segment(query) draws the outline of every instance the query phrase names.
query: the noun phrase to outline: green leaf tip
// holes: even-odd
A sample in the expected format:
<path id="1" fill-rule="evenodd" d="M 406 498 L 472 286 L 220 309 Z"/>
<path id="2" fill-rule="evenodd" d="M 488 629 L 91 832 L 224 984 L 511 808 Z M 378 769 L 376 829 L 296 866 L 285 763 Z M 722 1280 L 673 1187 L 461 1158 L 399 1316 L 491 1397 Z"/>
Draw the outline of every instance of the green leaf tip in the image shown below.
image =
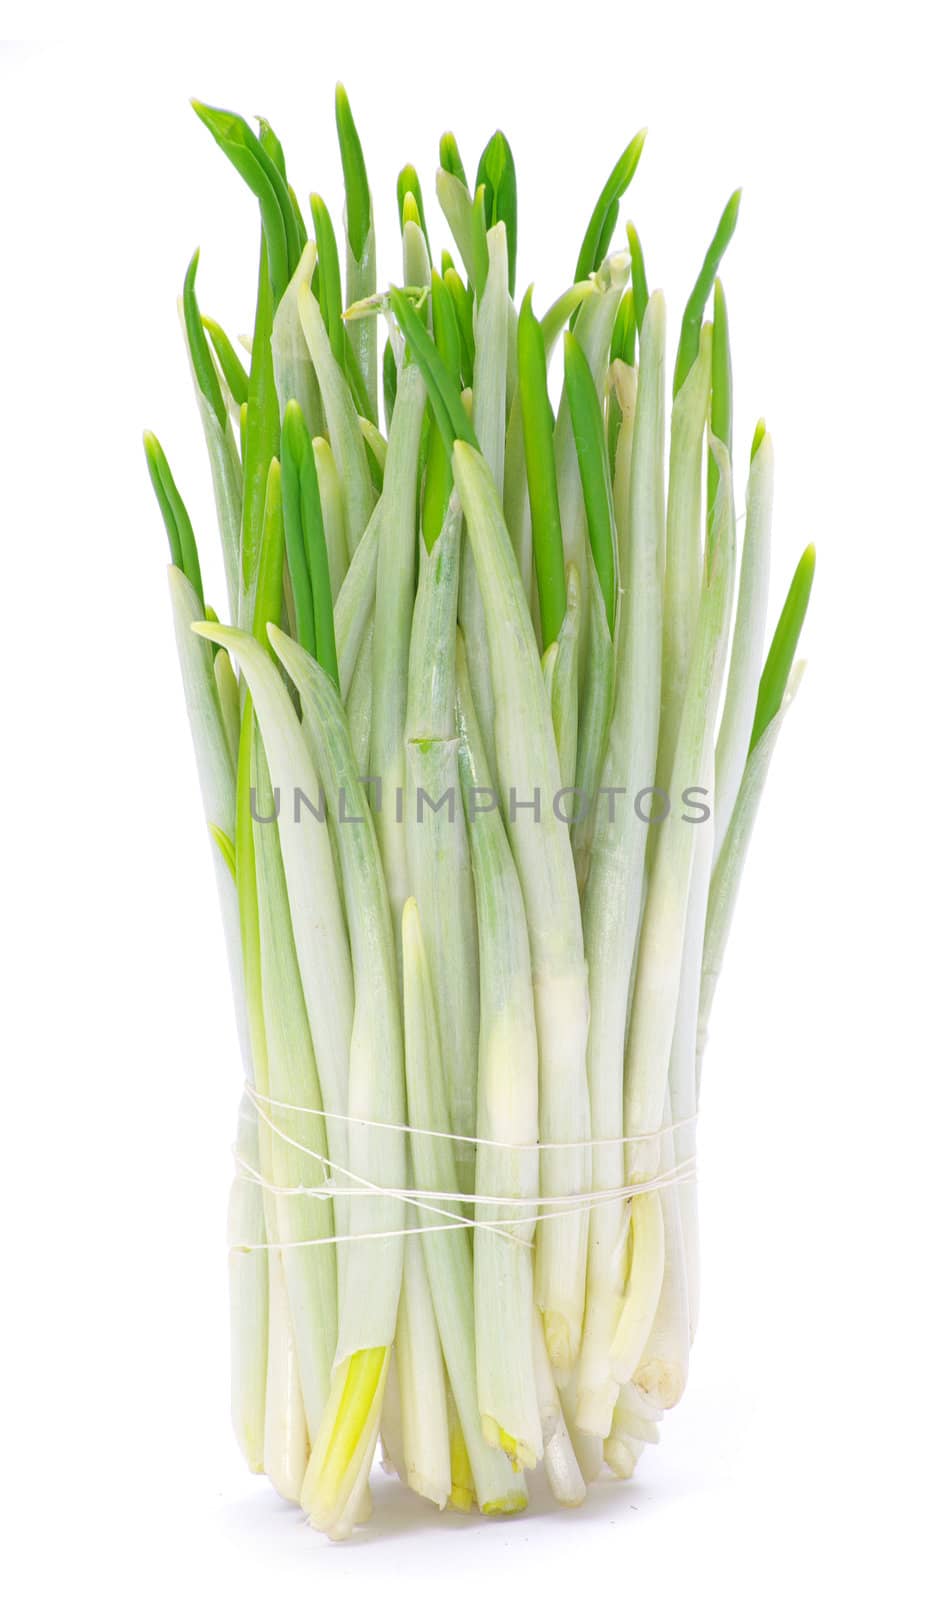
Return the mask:
<path id="1" fill-rule="evenodd" d="M 628 144 L 613 168 L 597 200 L 589 221 L 576 264 L 575 279 L 581 281 L 597 270 L 609 249 L 613 232 L 618 218 L 621 199 L 631 183 L 642 153 L 648 130 L 642 129 Z"/>
<path id="2" fill-rule="evenodd" d="M 632 291 L 637 329 L 640 336 L 642 325 L 649 298 L 649 294 L 643 250 L 639 235 L 634 225 L 629 223 L 626 230 L 631 264 Z"/>
<path id="3" fill-rule="evenodd" d="M 440 165 L 446 171 L 459 180 L 462 184 L 467 185 L 466 175 L 455 136 L 452 132 L 447 131 L 440 139 L 439 150 Z"/>
<path id="4" fill-rule="evenodd" d="M 335 92 L 335 110 L 337 131 L 345 186 L 345 205 L 348 239 L 352 253 L 358 262 L 362 259 L 372 223 L 372 209 L 370 192 L 363 152 L 347 95 L 342 83 L 338 83 Z"/>
<path id="5" fill-rule="evenodd" d="M 269 271 L 275 302 L 281 297 L 300 256 L 305 240 L 300 215 L 282 172 L 263 143 L 243 117 L 193 99 L 191 103 L 197 115 L 258 200 L 267 248 Z"/>
<path id="6" fill-rule="evenodd" d="M 790 585 L 767 656 L 761 677 L 750 745 L 752 750 L 781 707 L 809 602 L 815 571 L 816 555 L 815 546 L 810 543 L 801 557 Z"/>
<path id="7" fill-rule="evenodd" d="M 477 173 L 477 190 L 484 190 L 487 227 L 502 221 L 506 228 L 510 296 L 515 293 L 517 239 L 517 190 L 515 164 L 510 145 L 501 130 L 497 130 L 487 144 L 480 158 Z"/>
<path id="8" fill-rule="evenodd" d="M 201 318 L 202 325 L 210 340 L 227 385 L 235 404 L 239 407 L 247 402 L 248 394 L 248 375 L 223 328 L 214 320 L 203 314 Z"/>
<path id="9" fill-rule="evenodd" d="M 195 285 L 200 254 L 200 250 L 196 249 L 188 265 L 183 286 L 183 311 L 188 349 L 195 380 L 201 393 L 211 408 L 222 431 L 227 426 L 227 413 L 219 381 L 209 351 L 204 327 L 198 305 Z"/>
<path id="10" fill-rule="evenodd" d="M 258 124 L 260 142 L 285 182 L 287 181 L 286 163 L 282 145 L 273 127 L 267 118 L 260 116 L 256 118 Z"/>
<path id="11" fill-rule="evenodd" d="M 685 308 L 675 364 L 673 392 L 677 395 L 698 353 L 700 337 L 700 330 L 706 304 L 714 285 L 720 263 L 735 230 L 739 210 L 742 190 L 737 189 L 731 196 L 723 211 Z"/>
<path id="12" fill-rule="evenodd" d="M 339 257 L 333 225 L 327 206 L 319 194 L 311 194 L 310 205 L 315 232 L 318 266 L 318 296 L 322 314 L 331 347 L 339 366 L 345 370 L 348 341 L 343 322 L 343 301 Z"/>
<path id="13" fill-rule="evenodd" d="M 143 442 L 149 474 L 166 530 L 173 564 L 182 572 L 194 589 L 200 605 L 204 609 L 204 594 L 197 548 L 190 519 L 161 445 L 155 434 L 147 430 L 143 434 Z"/>
<path id="14" fill-rule="evenodd" d="M 413 164 L 406 164 L 398 175 L 397 184 L 397 198 L 401 229 L 411 220 L 421 228 L 427 247 L 427 252 L 431 255 L 429 240 L 425 219 L 422 190 L 418 174 Z"/>
<path id="15" fill-rule="evenodd" d="M 401 212 L 401 226 L 404 227 L 410 222 L 421 228 L 421 212 L 416 197 L 412 191 L 408 190 L 403 197 Z"/>
<path id="16" fill-rule="evenodd" d="M 750 456 L 752 463 L 766 435 L 766 423 L 764 418 L 760 418 L 756 425 L 753 437 Z"/>
<path id="17" fill-rule="evenodd" d="M 712 334 L 712 353 L 710 427 L 712 435 L 724 445 L 729 460 L 731 455 L 733 423 L 733 384 L 726 299 L 721 282 L 717 277 L 714 286 L 714 312 Z M 713 526 L 713 516 L 719 478 L 719 471 L 714 452 L 710 451 L 708 461 L 708 490 L 709 526 Z"/>

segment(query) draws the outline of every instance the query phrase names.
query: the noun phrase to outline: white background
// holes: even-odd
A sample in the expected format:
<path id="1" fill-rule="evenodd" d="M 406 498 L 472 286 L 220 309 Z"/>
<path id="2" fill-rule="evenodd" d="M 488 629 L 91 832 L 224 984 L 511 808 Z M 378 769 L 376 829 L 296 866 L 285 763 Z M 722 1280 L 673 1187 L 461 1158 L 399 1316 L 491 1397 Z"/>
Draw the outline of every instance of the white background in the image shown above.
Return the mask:
<path id="1" fill-rule="evenodd" d="M 925 5 L 548 6 L 530 23 L 518 5 L 411 3 L 291 12 L 152 8 L 135 43 L 114 31 L 2 55 L 1 453 L 3 1085 L 2 1452 L 13 1593 L 114 1595 L 327 1593 L 342 1581 L 400 1592 L 428 1578 L 457 1594 L 493 1583 L 560 1593 L 582 1584 L 626 1595 L 939 1594 L 947 1583 L 948 1468 L 949 806 L 949 162 L 947 56 Z M 229 1433 L 224 1209 L 239 1076 L 215 900 L 167 614 L 164 537 L 140 453 L 144 424 L 163 438 L 210 562 L 213 510 L 174 303 L 190 253 L 201 242 L 201 304 L 235 332 L 250 327 L 257 222 L 252 202 L 188 107 L 189 94 L 272 119 L 287 148 L 292 182 L 341 206 L 332 102 L 338 76 L 349 89 L 374 185 L 383 270 L 397 271 L 396 170 L 413 159 L 429 183 L 441 130 L 453 126 L 469 165 L 498 121 L 511 138 L 520 180 L 520 286 L 535 277 L 540 305 L 567 283 L 593 196 L 630 133 L 647 123 L 650 139 L 625 207 L 641 230 L 651 285 L 665 287 L 672 333 L 721 204 L 743 182 L 741 222 L 724 267 L 734 343 L 738 459 L 761 411 L 774 432 L 778 461 L 773 613 L 803 544 L 818 543 L 817 585 L 804 643 L 810 667 L 773 765 L 714 1018 L 701 1121 L 704 1305 L 688 1394 L 630 1484 L 601 1484 L 582 1511 L 495 1524 L 427 1513 L 385 1484 L 374 1522 L 347 1547 L 329 1547 L 244 1470 Z"/>

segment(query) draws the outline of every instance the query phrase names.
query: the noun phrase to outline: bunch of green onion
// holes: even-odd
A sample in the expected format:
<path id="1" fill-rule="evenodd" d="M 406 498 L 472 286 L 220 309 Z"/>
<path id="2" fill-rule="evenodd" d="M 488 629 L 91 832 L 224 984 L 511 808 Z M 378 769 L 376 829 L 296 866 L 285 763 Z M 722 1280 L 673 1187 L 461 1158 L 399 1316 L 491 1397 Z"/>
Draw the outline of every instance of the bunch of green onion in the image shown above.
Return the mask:
<path id="1" fill-rule="evenodd" d="M 404 286 L 378 286 L 372 201 L 352 112 L 341 88 L 335 105 L 346 200 L 341 241 L 320 195 L 310 196 L 310 235 L 273 128 L 196 103 L 196 112 L 259 202 L 261 238 L 250 365 L 197 303 L 197 252 L 185 274 L 181 316 L 213 481 L 227 586 L 228 626 L 208 607 L 191 523 L 158 439 L 146 434 L 147 462 L 168 534 L 175 631 L 232 968 L 245 1073 L 229 1221 L 234 1425 L 248 1463 L 335 1539 L 368 1516 L 374 1455 L 435 1505 L 504 1513 L 527 1505 L 526 1473 L 542 1464 L 557 1501 L 576 1505 L 605 1466 L 625 1477 L 683 1391 L 699 1305 L 694 1123 L 708 1018 L 748 844 L 777 736 L 800 672 L 792 666 L 814 572 L 812 547 L 802 557 L 764 659 L 773 469 L 772 439 L 758 422 L 748 462 L 742 552 L 737 552 L 728 313 L 717 269 L 737 221 L 739 194 L 727 203 L 684 311 L 671 383 L 665 374 L 666 304 L 650 289 L 638 232 L 614 248 L 620 205 L 642 154 L 643 133 L 625 149 L 597 198 L 569 287 L 540 317 L 528 290 L 517 301 L 517 192 L 512 150 L 497 131 L 470 182 L 453 135 L 441 139 L 436 191 L 454 250 L 435 253 L 414 168 L 397 179 Z M 562 390 L 552 411 L 549 368 L 558 353 Z"/>

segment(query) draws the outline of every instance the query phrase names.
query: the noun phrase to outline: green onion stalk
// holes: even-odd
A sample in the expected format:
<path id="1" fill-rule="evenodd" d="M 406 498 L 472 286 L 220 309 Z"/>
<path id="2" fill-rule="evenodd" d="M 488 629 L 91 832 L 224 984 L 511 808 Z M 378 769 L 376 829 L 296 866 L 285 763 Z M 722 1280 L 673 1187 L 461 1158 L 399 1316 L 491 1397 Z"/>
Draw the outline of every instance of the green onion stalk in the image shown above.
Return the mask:
<path id="1" fill-rule="evenodd" d="M 602 778 L 605 789 L 638 795 L 653 787 L 661 691 L 661 605 L 663 578 L 664 484 L 663 476 L 665 307 L 657 292 L 646 313 L 632 446 L 630 481 L 630 548 L 622 577 L 623 597 L 619 632 L 618 683 Z M 631 805 L 618 816 L 605 806 L 594 837 L 584 905 L 585 946 L 590 959 L 592 1017 L 588 1043 L 588 1069 L 593 1118 L 593 1188 L 597 1191 L 622 1191 L 625 1179 L 625 1149 L 623 1145 L 623 1069 L 630 980 L 643 902 L 647 828 Z M 625 1236 L 633 1203 L 620 1199 L 595 1206 L 591 1218 L 585 1334 L 579 1365 L 579 1424 L 607 1437 L 618 1389 L 610 1354 L 625 1291 Z"/>
<path id="2" fill-rule="evenodd" d="M 723 263 L 738 217 L 739 192 L 726 204 L 684 310 L 668 391 L 664 298 L 649 288 L 640 233 L 621 213 L 646 142 L 636 134 L 599 187 L 570 284 L 542 311 L 521 271 L 515 154 L 498 130 L 469 169 L 451 132 L 439 140 L 438 215 L 411 165 L 396 180 L 404 281 L 378 284 L 374 211 L 356 118 L 341 87 L 334 102 L 345 211 L 338 230 L 320 191 L 294 190 L 274 127 L 196 102 L 194 109 L 258 209 L 253 335 L 245 348 L 199 302 L 198 251 L 183 271 L 180 315 L 211 481 L 225 583 L 220 613 L 211 608 L 187 503 L 158 438 L 145 434 L 146 463 L 167 539 L 174 632 L 230 968 L 243 1082 L 228 1217 L 232 1421 L 245 1461 L 331 1539 L 346 1538 L 371 1515 L 375 1458 L 437 1511 L 511 1514 L 525 1507 L 538 1467 L 560 1506 L 578 1506 L 603 1472 L 630 1477 L 684 1393 L 698 1317 L 699 1237 L 695 1150 L 701 1072 L 718 976 L 773 752 L 803 671 L 796 655 L 814 577 L 813 546 L 800 558 L 767 651 L 774 443 L 759 421 L 747 467 L 743 541 L 736 551 L 733 386 Z"/>

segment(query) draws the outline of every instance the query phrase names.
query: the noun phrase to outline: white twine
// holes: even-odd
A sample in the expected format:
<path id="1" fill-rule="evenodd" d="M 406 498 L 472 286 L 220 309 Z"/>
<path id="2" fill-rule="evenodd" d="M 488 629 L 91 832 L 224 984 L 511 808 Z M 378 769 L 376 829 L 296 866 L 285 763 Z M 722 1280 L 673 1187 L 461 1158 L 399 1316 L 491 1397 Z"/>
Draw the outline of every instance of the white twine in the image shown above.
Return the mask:
<path id="1" fill-rule="evenodd" d="M 281 1101 L 262 1094 L 251 1084 L 246 1084 L 243 1091 L 259 1110 L 264 1106 L 298 1115 L 314 1116 L 360 1126 L 428 1138 L 441 1139 L 521 1153 L 548 1150 L 567 1150 L 623 1147 L 629 1144 L 650 1141 L 690 1125 L 697 1121 L 697 1111 L 687 1117 L 664 1124 L 657 1131 L 616 1137 L 556 1142 L 513 1143 L 472 1135 L 464 1135 L 442 1130 L 421 1129 L 411 1125 L 380 1121 Z M 298 1145 L 317 1159 L 324 1159 L 319 1153 Z"/>
<path id="2" fill-rule="evenodd" d="M 552 1218 L 585 1214 L 601 1205 L 628 1201 L 640 1194 L 654 1192 L 694 1179 L 696 1171 L 693 1157 L 647 1180 L 610 1189 L 555 1196 L 505 1196 L 381 1186 L 348 1169 L 325 1154 L 301 1143 L 276 1124 L 264 1109 L 265 1105 L 294 1113 L 327 1116 L 354 1124 L 418 1136 L 441 1138 L 527 1153 L 542 1149 L 618 1145 L 658 1138 L 662 1132 L 695 1122 L 696 1114 L 651 1133 L 618 1139 L 579 1141 L 571 1144 L 514 1144 L 362 1118 L 292 1105 L 261 1094 L 248 1084 L 245 1090 L 266 1126 L 292 1148 L 320 1163 L 325 1172 L 340 1173 L 353 1187 L 344 1187 L 332 1177 L 320 1185 L 280 1186 L 272 1183 L 235 1151 L 240 1178 L 279 1199 L 306 1198 L 328 1201 L 373 1197 L 390 1199 L 448 1220 L 394 1229 L 288 1240 L 239 1242 L 230 1247 L 236 1251 L 300 1248 L 316 1245 L 339 1245 L 461 1229 L 483 1229 L 531 1250 L 533 1241 L 519 1235 Z M 447 1206 L 491 1207 L 500 1210 L 523 1207 L 536 1208 L 533 1214 L 506 1222 L 461 1215 Z"/>
<path id="3" fill-rule="evenodd" d="M 340 1172 L 345 1177 L 360 1186 L 360 1193 L 386 1198 L 401 1198 L 403 1192 L 376 1185 L 372 1180 L 367 1179 L 336 1162 L 326 1155 L 302 1144 L 277 1126 L 259 1106 L 259 1115 L 269 1128 L 291 1147 L 321 1163 L 325 1168 Z M 437 1205 L 416 1201 L 418 1208 L 449 1218 L 456 1219 L 457 1214 Z M 324 1198 L 333 1198 L 337 1191 L 332 1188 L 329 1193 L 322 1192 Z M 508 1238 L 509 1235 L 487 1223 L 486 1226 Z M 371 1237 L 368 1233 L 359 1237 Z M 236 1151 L 236 1160 L 240 1160 Z M 463 1201 L 468 1197 L 462 1195 Z M 304 1192 L 296 1190 L 291 1192 Z"/>
<path id="4" fill-rule="evenodd" d="M 347 1244 L 459 1229 L 485 1230 L 531 1250 L 532 1242 L 509 1230 L 533 1227 L 553 1218 L 584 1214 L 602 1205 L 667 1188 L 691 1179 L 695 1174 L 694 1161 L 686 1161 L 650 1180 L 612 1190 L 598 1191 L 554 1198 L 537 1197 L 527 1200 L 493 1197 L 477 1197 L 461 1192 L 439 1197 L 461 1203 L 492 1205 L 501 1209 L 515 1204 L 560 1206 L 564 1209 L 540 1213 L 500 1225 L 474 1218 L 468 1218 L 425 1203 L 418 1196 L 432 1192 L 370 1186 L 362 1189 L 343 1190 L 335 1186 L 282 1188 L 271 1184 L 243 1161 L 241 1178 L 259 1186 L 267 1193 L 286 1198 L 313 1198 L 322 1200 L 373 1195 L 409 1204 L 454 1219 L 450 1221 L 383 1231 L 352 1233 L 283 1241 L 239 1242 L 230 1247 L 237 1251 L 297 1248 L 306 1246 Z"/>

